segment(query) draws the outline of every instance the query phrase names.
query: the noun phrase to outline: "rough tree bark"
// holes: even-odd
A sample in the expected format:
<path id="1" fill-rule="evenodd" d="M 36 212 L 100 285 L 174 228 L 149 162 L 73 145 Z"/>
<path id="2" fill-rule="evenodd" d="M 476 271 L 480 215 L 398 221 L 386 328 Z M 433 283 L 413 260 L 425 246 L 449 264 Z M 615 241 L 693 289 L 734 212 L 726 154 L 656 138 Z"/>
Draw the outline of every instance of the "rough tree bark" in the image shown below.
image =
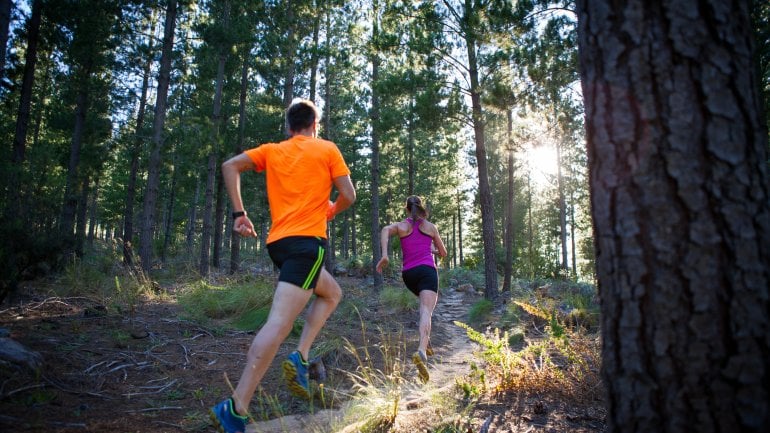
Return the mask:
<path id="1" fill-rule="evenodd" d="M 376 264 L 381 258 L 381 249 L 379 219 L 379 210 L 380 200 L 379 189 L 380 171 L 379 124 L 380 120 L 378 87 L 380 60 L 378 50 L 378 44 L 379 32 L 378 23 L 380 10 L 378 0 L 373 0 L 372 5 L 372 46 L 371 50 L 372 76 L 372 102 L 370 116 L 372 128 L 371 157 L 371 181 L 370 188 L 372 202 L 371 206 L 372 224 L 371 228 L 372 238 L 372 258 L 371 269 L 375 291 L 379 292 L 383 286 L 383 276 L 376 271 Z"/>
<path id="2" fill-rule="evenodd" d="M 158 80 L 153 127 L 152 149 L 149 160 L 147 185 L 143 203 L 143 210 L 142 225 L 140 237 L 140 258 L 144 271 L 150 271 L 152 264 L 152 245 L 155 221 L 160 175 L 160 166 L 161 152 L 164 146 L 163 130 L 165 123 L 168 90 L 170 82 L 171 59 L 176 21 L 177 9 L 177 0 L 169 0 L 167 5 L 162 50 Z"/>
<path id="3" fill-rule="evenodd" d="M 595 229 L 596 262 L 602 310 L 603 372 L 609 404 L 607 423 L 609 432 L 765 432 L 770 424 L 770 206 L 767 133 L 753 60 L 749 2 L 724 0 L 640 1 L 578 0 L 581 75 L 585 102 L 592 212 Z"/>

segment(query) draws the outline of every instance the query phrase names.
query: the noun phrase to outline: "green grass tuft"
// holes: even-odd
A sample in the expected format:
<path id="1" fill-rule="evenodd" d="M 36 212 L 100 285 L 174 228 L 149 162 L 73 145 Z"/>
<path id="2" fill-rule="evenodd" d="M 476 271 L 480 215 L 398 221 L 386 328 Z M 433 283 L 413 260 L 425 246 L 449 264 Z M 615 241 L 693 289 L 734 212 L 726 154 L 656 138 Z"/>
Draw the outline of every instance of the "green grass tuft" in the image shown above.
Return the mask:
<path id="1" fill-rule="evenodd" d="M 398 311 L 417 311 L 419 307 L 419 300 L 410 291 L 404 288 L 385 286 L 382 291 L 379 298 L 381 304 L 386 307 Z"/>

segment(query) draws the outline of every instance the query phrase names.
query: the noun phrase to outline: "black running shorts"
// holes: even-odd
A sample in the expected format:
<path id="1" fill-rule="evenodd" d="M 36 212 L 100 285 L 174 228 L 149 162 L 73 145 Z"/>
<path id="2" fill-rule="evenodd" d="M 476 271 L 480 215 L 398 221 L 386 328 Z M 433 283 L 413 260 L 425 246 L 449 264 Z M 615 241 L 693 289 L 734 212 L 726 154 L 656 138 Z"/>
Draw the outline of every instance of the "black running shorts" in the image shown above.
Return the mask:
<path id="1" fill-rule="evenodd" d="M 436 268 L 426 265 L 420 265 L 402 272 L 402 278 L 408 289 L 417 296 L 423 290 L 429 290 L 438 293 L 438 274 Z"/>
<path id="2" fill-rule="evenodd" d="M 325 239 L 319 237 L 299 236 L 293 236 L 280 239 L 267 245 L 268 252 L 272 261 L 280 269 L 279 280 L 290 283 L 307 290 L 314 289 L 323 267 L 327 243 Z"/>

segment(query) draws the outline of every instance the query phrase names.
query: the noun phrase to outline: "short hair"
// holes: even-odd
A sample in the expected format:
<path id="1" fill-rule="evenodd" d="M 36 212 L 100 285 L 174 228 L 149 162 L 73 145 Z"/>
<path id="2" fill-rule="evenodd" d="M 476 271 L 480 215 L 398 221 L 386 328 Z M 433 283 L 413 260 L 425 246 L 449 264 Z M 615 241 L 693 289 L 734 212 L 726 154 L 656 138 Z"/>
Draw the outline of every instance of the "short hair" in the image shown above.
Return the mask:
<path id="1" fill-rule="evenodd" d="M 320 117 L 320 112 L 312 101 L 298 98 L 293 100 L 286 112 L 286 126 L 288 131 L 293 132 L 297 132 L 312 126 L 313 122 L 318 120 Z"/>

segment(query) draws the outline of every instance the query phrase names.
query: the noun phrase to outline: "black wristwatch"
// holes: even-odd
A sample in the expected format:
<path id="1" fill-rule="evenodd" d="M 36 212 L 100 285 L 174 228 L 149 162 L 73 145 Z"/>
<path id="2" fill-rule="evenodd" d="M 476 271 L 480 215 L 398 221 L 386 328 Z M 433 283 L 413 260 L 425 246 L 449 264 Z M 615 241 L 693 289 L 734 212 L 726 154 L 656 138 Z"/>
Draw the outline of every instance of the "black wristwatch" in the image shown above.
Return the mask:
<path id="1" fill-rule="evenodd" d="M 238 211 L 232 213 L 233 220 L 243 216 L 245 216 L 248 214 L 244 211 Z"/>

